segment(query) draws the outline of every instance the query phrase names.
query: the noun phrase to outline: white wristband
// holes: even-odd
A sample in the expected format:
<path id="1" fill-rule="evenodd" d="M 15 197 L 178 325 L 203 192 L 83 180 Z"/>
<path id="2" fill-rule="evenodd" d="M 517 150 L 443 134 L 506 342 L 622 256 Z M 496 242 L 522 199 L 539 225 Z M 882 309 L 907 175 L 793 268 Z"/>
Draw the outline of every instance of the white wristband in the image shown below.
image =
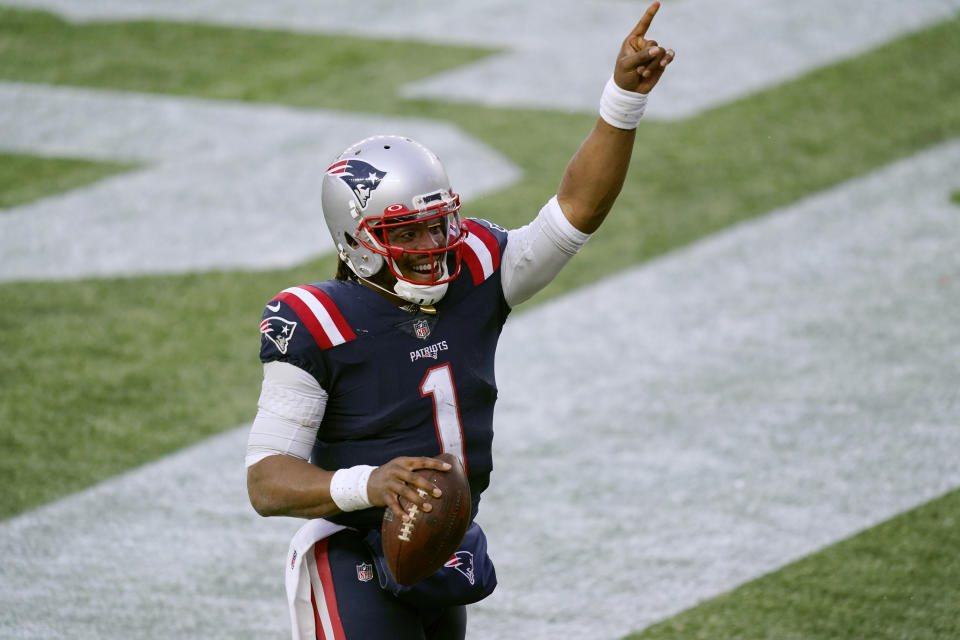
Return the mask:
<path id="1" fill-rule="evenodd" d="M 330 486 L 331 497 L 335 504 L 344 512 L 362 510 L 373 506 L 367 496 L 367 486 L 370 475 L 376 467 L 364 465 L 358 465 L 348 468 L 341 469 L 335 472 L 331 479 Z"/>
<path id="2" fill-rule="evenodd" d="M 648 95 L 625 90 L 616 85 L 612 75 L 605 86 L 601 97 L 599 113 L 601 118 L 614 127 L 622 129 L 631 130 L 636 128 L 644 113 L 646 107 Z"/>

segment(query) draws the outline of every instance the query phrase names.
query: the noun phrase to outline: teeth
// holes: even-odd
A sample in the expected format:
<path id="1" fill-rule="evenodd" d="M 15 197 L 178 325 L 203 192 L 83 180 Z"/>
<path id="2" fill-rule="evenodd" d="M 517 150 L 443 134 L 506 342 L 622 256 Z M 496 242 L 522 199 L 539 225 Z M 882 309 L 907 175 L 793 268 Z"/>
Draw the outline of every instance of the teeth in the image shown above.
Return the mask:
<path id="1" fill-rule="evenodd" d="M 428 262 L 428 264 L 418 265 L 411 267 L 412 270 L 421 273 L 427 274 L 431 272 L 431 266 Z M 433 265 L 433 269 L 439 271 L 441 264 L 438 258 Z"/>

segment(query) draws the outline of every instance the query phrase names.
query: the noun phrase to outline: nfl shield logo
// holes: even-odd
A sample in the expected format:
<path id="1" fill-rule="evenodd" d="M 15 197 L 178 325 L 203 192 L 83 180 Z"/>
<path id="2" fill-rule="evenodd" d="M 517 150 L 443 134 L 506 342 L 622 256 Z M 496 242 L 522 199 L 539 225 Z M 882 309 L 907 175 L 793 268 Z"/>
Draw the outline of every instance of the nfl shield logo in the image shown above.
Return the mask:
<path id="1" fill-rule="evenodd" d="M 356 565 L 357 577 L 359 581 L 363 582 L 367 582 L 373 579 L 373 568 L 372 564 L 366 563 L 363 563 Z"/>
<path id="2" fill-rule="evenodd" d="M 414 321 L 413 325 L 416 336 L 421 339 L 426 339 L 430 334 L 430 327 L 428 321 L 424 319 L 420 319 Z"/>

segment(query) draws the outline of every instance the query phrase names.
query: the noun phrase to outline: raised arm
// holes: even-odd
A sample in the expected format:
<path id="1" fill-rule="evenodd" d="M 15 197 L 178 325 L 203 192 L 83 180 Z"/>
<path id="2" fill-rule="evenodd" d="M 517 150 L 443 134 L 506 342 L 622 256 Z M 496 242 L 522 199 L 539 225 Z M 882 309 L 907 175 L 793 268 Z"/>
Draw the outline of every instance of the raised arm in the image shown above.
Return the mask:
<path id="1" fill-rule="evenodd" d="M 674 56 L 674 51 L 662 47 L 655 41 L 646 39 L 646 33 L 660 5 L 655 1 L 623 42 L 615 65 L 612 80 L 604 91 L 600 118 L 569 164 L 562 178 L 557 197 L 561 210 L 577 230 L 590 234 L 600 226 L 620 192 L 628 169 L 635 138 L 636 114 L 642 111 L 646 96 L 657 83 Z"/>
<path id="2" fill-rule="evenodd" d="M 612 76 L 601 97 L 600 118 L 566 168 L 555 201 L 551 199 L 531 223 L 521 228 L 512 230 L 502 263 L 503 290 L 506 301 L 512 307 L 528 299 L 548 284 L 579 250 L 603 221 L 620 192 L 628 169 L 635 138 L 635 129 L 646 105 L 646 98 L 674 57 L 674 52 L 645 37 L 660 3 L 654 1 L 622 44 Z"/>

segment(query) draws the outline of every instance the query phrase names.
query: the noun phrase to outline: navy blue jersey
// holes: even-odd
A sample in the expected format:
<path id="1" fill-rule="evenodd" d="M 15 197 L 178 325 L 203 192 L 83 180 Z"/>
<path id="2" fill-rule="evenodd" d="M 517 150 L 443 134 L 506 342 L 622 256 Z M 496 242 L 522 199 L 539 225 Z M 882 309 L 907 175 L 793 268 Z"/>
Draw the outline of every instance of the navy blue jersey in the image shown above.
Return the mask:
<path id="1" fill-rule="evenodd" d="M 413 313 L 397 307 L 377 292 L 357 282 L 333 280 L 286 289 L 267 304 L 261 325 L 261 361 L 286 361 L 311 373 L 329 396 L 310 462 L 330 471 L 359 464 L 380 465 L 398 456 L 434 456 L 446 450 L 464 460 L 474 499 L 474 515 L 482 491 L 488 486 L 492 465 L 493 412 L 497 395 L 494 360 L 497 342 L 509 309 L 503 295 L 500 274 L 500 256 L 507 243 L 506 231 L 486 221 L 466 220 L 470 233 L 464 249 L 461 273 L 451 282 L 444 297 L 435 305 L 437 314 Z M 350 526 L 379 527 L 382 508 L 337 515 L 331 519 Z"/>

